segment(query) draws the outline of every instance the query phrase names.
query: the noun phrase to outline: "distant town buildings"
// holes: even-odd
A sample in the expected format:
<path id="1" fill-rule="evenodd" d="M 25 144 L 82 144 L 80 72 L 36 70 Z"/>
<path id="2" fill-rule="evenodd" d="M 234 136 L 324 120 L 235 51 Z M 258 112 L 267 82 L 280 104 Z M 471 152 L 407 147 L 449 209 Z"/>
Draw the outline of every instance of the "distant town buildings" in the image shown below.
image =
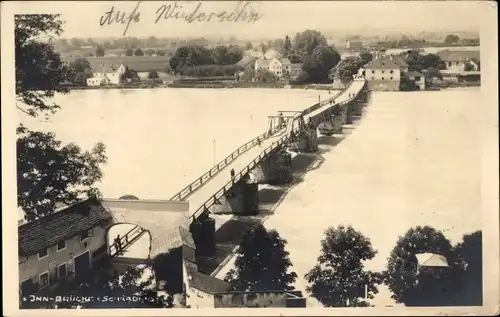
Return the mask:
<path id="1" fill-rule="evenodd" d="M 127 67 L 123 64 L 116 65 L 110 64 L 101 64 L 96 67 L 92 69 L 92 77 L 88 78 L 87 83 L 88 86 L 93 86 L 108 85 L 112 84 L 117 85 L 122 82 L 122 76 L 126 73 Z"/>
<path id="2" fill-rule="evenodd" d="M 297 75 L 297 71 L 301 69 L 302 64 L 292 64 L 288 58 L 280 58 L 266 59 L 262 58 L 255 61 L 255 71 L 261 70 L 265 70 L 271 72 L 279 78 L 288 77 Z"/>

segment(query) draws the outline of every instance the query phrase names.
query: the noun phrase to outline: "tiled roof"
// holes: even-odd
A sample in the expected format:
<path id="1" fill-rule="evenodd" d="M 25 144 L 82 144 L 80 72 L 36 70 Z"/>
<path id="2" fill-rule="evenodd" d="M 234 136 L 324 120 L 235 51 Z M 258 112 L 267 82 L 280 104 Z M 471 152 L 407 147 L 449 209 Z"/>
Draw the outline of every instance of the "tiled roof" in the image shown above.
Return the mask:
<path id="1" fill-rule="evenodd" d="M 170 57 L 166 56 L 107 56 L 103 57 L 87 57 L 86 59 L 90 62 L 92 69 L 97 68 L 100 64 L 107 65 L 111 64 L 120 66 L 119 65 L 123 64 L 129 68 L 138 72 L 165 71 L 169 63 Z"/>
<path id="2" fill-rule="evenodd" d="M 24 224 L 18 227 L 18 234 L 19 254 L 27 256 L 37 253 L 42 250 L 55 244 L 61 240 L 68 239 L 105 221 L 111 219 L 112 215 L 97 201 L 93 200 L 87 200 L 71 206 L 63 210 Z"/>
<path id="3" fill-rule="evenodd" d="M 230 284 L 220 279 L 199 272 L 196 264 L 189 261 L 184 260 L 186 267 L 188 279 L 190 286 L 194 288 L 202 291 L 209 294 L 213 294 L 226 292 L 230 289 Z"/>
<path id="4" fill-rule="evenodd" d="M 256 63 L 256 67 L 267 67 L 269 65 L 270 61 L 271 60 L 263 59 L 259 59 L 254 63 Z"/>
<path id="5" fill-rule="evenodd" d="M 366 69 L 399 69 L 401 65 L 399 65 L 393 61 L 387 58 L 380 58 L 370 62 L 366 67 Z"/>
<path id="6" fill-rule="evenodd" d="M 258 59 L 257 57 L 250 55 L 246 55 L 248 56 L 245 56 L 238 62 L 236 64 L 241 67 L 245 67 L 254 62 Z"/>
<path id="7" fill-rule="evenodd" d="M 408 65 L 405 61 L 403 57 L 398 55 L 396 55 L 392 57 L 392 61 L 393 61 L 397 64 L 402 67 L 408 67 Z"/>
<path id="8" fill-rule="evenodd" d="M 98 65 L 93 65 L 92 70 L 93 73 L 115 73 L 121 65 L 122 64 L 96 64 Z"/>
<path id="9" fill-rule="evenodd" d="M 448 263 L 445 257 L 441 255 L 432 253 L 421 253 L 415 255 L 420 266 L 427 267 L 448 267 Z"/>
<path id="10" fill-rule="evenodd" d="M 480 52 L 478 51 L 460 51 L 444 50 L 446 51 L 441 51 L 437 53 L 438 57 L 439 55 L 443 61 L 448 62 L 467 61 L 465 60 L 471 59 L 480 60 Z"/>
<path id="11" fill-rule="evenodd" d="M 290 60 L 287 58 L 283 58 L 279 59 L 282 64 L 290 64 L 290 65 L 292 64 Z"/>

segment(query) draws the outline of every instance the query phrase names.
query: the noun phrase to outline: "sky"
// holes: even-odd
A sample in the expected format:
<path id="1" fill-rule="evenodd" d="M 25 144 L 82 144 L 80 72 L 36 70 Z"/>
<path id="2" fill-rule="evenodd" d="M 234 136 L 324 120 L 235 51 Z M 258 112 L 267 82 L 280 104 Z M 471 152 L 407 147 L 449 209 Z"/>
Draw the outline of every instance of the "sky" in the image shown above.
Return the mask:
<path id="1" fill-rule="evenodd" d="M 481 20 L 481 13 L 487 3 L 483 1 L 363 1 L 252 1 L 245 7 L 247 12 L 253 10 L 261 16 L 259 20 L 251 23 L 245 21 L 231 22 L 210 21 L 188 23 L 184 20 L 169 18 L 160 20 L 156 23 L 157 11 L 169 5 L 173 6 L 175 1 L 141 1 L 136 12 L 140 14 L 138 22 L 131 21 L 125 36 L 146 37 L 150 36 L 163 37 L 197 37 L 228 36 L 233 35 L 239 38 L 257 38 L 280 37 L 286 34 L 292 35 L 305 29 L 313 29 L 343 33 L 352 31 L 391 32 L 439 31 L 458 30 L 479 31 L 479 24 Z M 101 26 L 100 20 L 113 7 L 128 16 L 138 4 L 138 1 L 68 2 L 61 1 L 55 2 L 46 1 L 41 7 L 40 2 L 18 2 L 16 8 L 18 12 L 59 13 L 66 23 L 63 37 L 122 37 L 126 24 L 112 23 Z M 238 1 L 202 1 L 199 11 L 206 14 L 225 11 L 232 12 L 238 7 Z M 200 1 L 178 1 L 177 5 L 183 7 L 176 12 L 192 13 Z"/>

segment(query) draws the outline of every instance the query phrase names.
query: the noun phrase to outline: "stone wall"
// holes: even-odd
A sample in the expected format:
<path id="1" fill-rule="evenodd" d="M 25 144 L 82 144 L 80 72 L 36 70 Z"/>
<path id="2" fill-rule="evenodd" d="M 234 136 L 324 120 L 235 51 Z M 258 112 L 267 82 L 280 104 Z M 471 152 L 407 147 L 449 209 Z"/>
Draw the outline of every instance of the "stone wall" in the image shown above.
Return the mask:
<path id="1" fill-rule="evenodd" d="M 399 87 L 400 83 L 399 81 L 391 81 L 373 80 L 369 80 L 367 83 L 369 90 L 376 91 L 399 91 Z"/>

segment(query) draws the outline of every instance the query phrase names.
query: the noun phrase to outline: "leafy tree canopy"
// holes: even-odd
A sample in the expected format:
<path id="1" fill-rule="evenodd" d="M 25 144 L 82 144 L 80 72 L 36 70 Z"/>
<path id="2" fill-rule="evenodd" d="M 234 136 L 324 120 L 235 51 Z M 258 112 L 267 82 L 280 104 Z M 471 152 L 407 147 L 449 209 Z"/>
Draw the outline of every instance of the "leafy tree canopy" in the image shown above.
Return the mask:
<path id="1" fill-rule="evenodd" d="M 55 211 L 57 203 L 71 204 L 87 197 L 99 196 L 100 194 L 94 184 L 102 179 L 100 165 L 106 163 L 105 146 L 99 142 L 91 151 L 83 151 L 74 144 L 63 145 L 60 141 L 56 140 L 54 133 L 48 133 L 32 131 L 22 125 L 17 128 L 17 198 L 18 206 L 24 210 L 28 219 L 32 220 Z M 58 105 L 47 100 L 57 93 L 68 93 L 66 89 L 61 88 L 60 83 L 67 79 L 70 73 L 69 69 L 61 62 L 59 55 L 54 52 L 52 46 L 40 41 L 41 36 L 54 34 L 58 35 L 62 33 L 62 23 L 57 15 L 47 15 L 31 14 L 31 15 L 15 15 L 16 95 L 18 109 L 29 116 L 35 117 L 41 113 L 52 113 L 59 109 Z"/>
<path id="2" fill-rule="evenodd" d="M 285 250 L 286 240 L 282 239 L 275 230 L 267 231 L 263 224 L 258 226 L 244 233 L 240 245 L 235 263 L 235 268 L 227 273 L 225 280 L 232 284 L 233 291 L 243 291 L 286 290 L 293 289 L 292 285 L 295 281 L 297 276 L 295 272 L 288 272 L 292 265 L 289 257 L 289 253 Z"/>
<path id="3" fill-rule="evenodd" d="M 59 15 L 42 14 L 36 14 L 32 15 L 15 15 L 15 55 L 16 77 L 16 90 L 17 108 L 27 114 L 34 117 L 41 113 L 47 114 L 54 113 L 60 107 L 54 103 L 49 103 L 48 99 L 52 98 L 56 93 L 68 93 L 68 90 L 59 85 L 69 77 L 69 70 L 60 59 L 59 54 L 55 53 L 51 44 L 39 40 L 43 37 L 51 37 L 62 33 L 62 22 L 59 18 Z"/>
<path id="4" fill-rule="evenodd" d="M 325 233 L 325 237 L 321 242 L 321 253 L 318 259 L 318 264 L 313 267 L 310 272 L 305 275 L 306 280 L 312 284 L 306 289 L 324 305 L 328 307 L 340 307 L 348 305 L 351 306 L 368 306 L 368 303 L 362 300 L 365 295 L 365 287 L 367 287 L 368 293 L 368 298 L 373 298 L 373 294 L 378 293 L 377 284 L 381 284 L 381 275 L 364 269 L 363 261 L 370 260 L 375 256 L 377 251 L 374 250 L 369 239 L 359 232 L 355 230 L 350 226 L 346 227 L 341 225 L 336 228 L 329 228 Z"/>
<path id="5" fill-rule="evenodd" d="M 386 275 L 386 283 L 393 294 L 392 297 L 399 303 L 403 303 L 410 305 L 417 301 L 425 300 L 426 294 L 421 291 L 426 288 L 424 284 L 418 282 L 417 263 L 416 254 L 423 253 L 433 253 L 443 255 L 450 264 L 455 262 L 450 241 L 444 236 L 442 232 L 428 226 L 417 226 L 408 230 L 404 236 L 400 237 L 396 245 L 390 255 Z M 430 297 L 434 296 L 433 292 Z"/>
<path id="6" fill-rule="evenodd" d="M 313 51 L 317 46 L 321 45 L 326 46 L 327 42 L 326 37 L 318 31 L 314 30 L 306 30 L 296 34 L 294 39 L 293 48 L 298 52 L 305 55 L 311 55 Z"/>

